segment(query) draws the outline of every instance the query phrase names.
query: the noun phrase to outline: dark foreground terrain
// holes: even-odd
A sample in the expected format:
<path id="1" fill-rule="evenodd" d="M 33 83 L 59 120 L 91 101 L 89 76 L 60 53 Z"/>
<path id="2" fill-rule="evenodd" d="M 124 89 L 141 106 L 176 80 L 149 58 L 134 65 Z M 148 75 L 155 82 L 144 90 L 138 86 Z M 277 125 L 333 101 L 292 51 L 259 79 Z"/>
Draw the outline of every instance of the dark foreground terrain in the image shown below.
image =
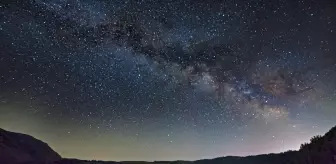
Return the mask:
<path id="1" fill-rule="evenodd" d="M 92 161 L 87 161 L 75 159 L 64 159 L 58 154 L 50 148 L 47 144 L 32 137 L 24 134 L 15 133 L 0 129 L 0 164 L 116 164 L 114 163 L 123 164 L 143 164 L 147 163 L 174 164 L 182 164 L 186 163 L 201 164 L 336 164 L 336 126 L 323 136 L 314 136 L 309 143 L 302 144 L 299 151 L 289 151 L 278 154 L 270 154 L 242 157 L 235 157 L 231 156 L 212 159 L 208 159 L 193 161 L 170 161 L 142 162 L 114 162 Z"/>

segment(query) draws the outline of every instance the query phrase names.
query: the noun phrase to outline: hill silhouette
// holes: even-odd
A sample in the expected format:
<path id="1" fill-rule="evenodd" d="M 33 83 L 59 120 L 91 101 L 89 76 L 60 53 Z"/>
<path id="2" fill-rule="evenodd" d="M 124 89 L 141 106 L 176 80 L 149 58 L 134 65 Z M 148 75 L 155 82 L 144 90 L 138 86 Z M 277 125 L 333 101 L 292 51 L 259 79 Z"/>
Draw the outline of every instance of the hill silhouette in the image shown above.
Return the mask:
<path id="1" fill-rule="evenodd" d="M 298 151 L 289 151 L 277 154 L 266 154 L 253 156 L 241 157 L 230 156 L 211 159 L 206 159 L 194 161 L 157 161 L 153 162 L 137 161 L 124 161 L 120 162 L 108 161 L 91 161 L 75 159 L 70 159 L 62 158 L 45 143 L 25 134 L 14 133 L 0 129 L 0 163 L 11 164 L 336 164 L 336 126 L 323 136 L 315 136 L 311 138 L 310 143 L 303 143 Z"/>
<path id="2" fill-rule="evenodd" d="M 28 135 L 17 133 L 7 131 L 0 128 L 0 164 L 35 164 L 50 163 L 61 160 L 61 156 L 49 147 L 47 144 Z"/>

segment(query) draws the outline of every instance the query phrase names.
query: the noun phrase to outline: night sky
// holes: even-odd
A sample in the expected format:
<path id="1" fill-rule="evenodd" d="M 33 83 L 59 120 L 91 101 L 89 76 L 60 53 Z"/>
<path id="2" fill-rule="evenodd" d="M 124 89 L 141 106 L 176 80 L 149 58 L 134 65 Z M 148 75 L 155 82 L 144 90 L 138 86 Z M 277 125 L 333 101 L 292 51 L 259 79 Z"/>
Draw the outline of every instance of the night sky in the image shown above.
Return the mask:
<path id="1" fill-rule="evenodd" d="M 228 0 L 226 1 L 182 0 L 149 1 L 109 0 L 2 0 L 0 4 L 0 128 L 28 134 L 44 141 L 64 157 L 84 159 L 113 160 L 192 160 L 230 155 L 241 156 L 265 153 L 281 152 L 291 149 L 298 149 L 301 143 L 306 142 L 314 135 L 323 134 L 336 124 L 336 4 L 334 0 L 326 1 L 301 0 L 297 1 Z"/>

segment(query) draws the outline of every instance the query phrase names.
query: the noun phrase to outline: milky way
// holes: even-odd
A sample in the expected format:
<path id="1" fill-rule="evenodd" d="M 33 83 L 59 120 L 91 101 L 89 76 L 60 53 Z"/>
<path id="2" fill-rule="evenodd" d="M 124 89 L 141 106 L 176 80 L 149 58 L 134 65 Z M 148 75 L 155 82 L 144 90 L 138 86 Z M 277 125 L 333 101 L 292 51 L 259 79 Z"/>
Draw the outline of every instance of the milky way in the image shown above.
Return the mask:
<path id="1" fill-rule="evenodd" d="M 296 149 L 314 135 L 323 133 L 336 123 L 335 97 L 336 93 L 336 60 L 335 56 L 336 4 L 330 0 L 320 3 L 313 1 L 279 1 L 265 2 L 260 0 L 250 1 L 213 1 L 205 2 L 197 0 L 151 2 L 141 1 L 129 1 L 57 0 L 11 1 L 0 2 L 0 127 L 6 129 L 30 134 L 45 141 L 63 156 L 73 158 L 111 160 L 157 160 L 198 159 L 229 155 L 248 155 L 262 153 L 270 153 Z"/>

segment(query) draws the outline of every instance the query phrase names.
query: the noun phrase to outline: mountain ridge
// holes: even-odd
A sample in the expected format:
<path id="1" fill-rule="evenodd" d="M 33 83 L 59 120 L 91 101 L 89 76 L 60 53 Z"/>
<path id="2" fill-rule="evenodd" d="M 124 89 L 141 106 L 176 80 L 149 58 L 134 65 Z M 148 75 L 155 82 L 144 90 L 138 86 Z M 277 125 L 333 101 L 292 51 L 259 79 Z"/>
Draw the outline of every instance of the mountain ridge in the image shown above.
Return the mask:
<path id="1" fill-rule="evenodd" d="M 33 137 L 32 136 L 20 133 L 11 132 L 0 128 L 0 163 L 8 164 L 27 163 L 51 163 L 55 161 L 58 161 L 62 159 L 60 155 L 51 148 L 50 148 L 48 144 Z"/>
<path id="2" fill-rule="evenodd" d="M 246 156 L 245 157 L 233 156 L 219 157 L 211 159 L 202 159 L 194 161 L 186 161 L 182 160 L 174 161 L 155 161 L 151 162 L 141 161 L 122 161 L 118 162 L 114 161 L 103 161 L 91 160 L 93 161 L 75 159 L 63 158 L 54 151 L 45 143 L 31 136 L 24 134 L 11 132 L 0 128 L 0 163 L 9 164 L 224 164 L 222 163 L 229 164 L 336 164 L 336 126 L 335 126 L 322 136 L 315 136 L 311 138 L 310 143 L 303 143 L 298 151 L 294 151 L 290 150 L 285 152 Z M 7 158 L 6 155 L 12 156 Z"/>

